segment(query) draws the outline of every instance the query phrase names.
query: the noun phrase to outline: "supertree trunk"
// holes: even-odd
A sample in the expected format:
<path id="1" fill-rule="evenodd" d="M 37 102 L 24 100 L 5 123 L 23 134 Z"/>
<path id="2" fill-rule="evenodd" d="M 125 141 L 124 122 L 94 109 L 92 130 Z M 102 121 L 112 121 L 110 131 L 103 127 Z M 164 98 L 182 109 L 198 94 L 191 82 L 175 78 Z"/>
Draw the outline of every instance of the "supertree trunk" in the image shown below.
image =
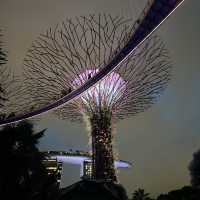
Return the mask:
<path id="1" fill-rule="evenodd" d="M 92 168 L 93 178 L 96 180 L 100 180 L 116 182 L 117 180 L 116 173 L 115 175 L 114 158 L 112 144 L 112 137 L 113 139 L 112 130 L 112 125 L 111 127 L 112 119 L 112 114 L 110 110 L 104 109 L 99 109 L 99 111 L 93 114 L 90 119 L 91 128 L 92 144 L 92 158 L 93 156 L 92 163 Z"/>

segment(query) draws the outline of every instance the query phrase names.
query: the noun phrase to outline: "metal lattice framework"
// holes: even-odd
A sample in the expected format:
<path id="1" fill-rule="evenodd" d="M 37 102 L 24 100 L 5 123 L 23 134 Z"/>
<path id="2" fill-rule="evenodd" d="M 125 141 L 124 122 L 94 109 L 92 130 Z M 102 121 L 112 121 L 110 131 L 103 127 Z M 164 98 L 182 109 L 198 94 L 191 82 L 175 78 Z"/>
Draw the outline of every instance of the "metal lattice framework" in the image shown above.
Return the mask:
<path id="1" fill-rule="evenodd" d="M 49 29 L 46 33 L 41 35 L 33 44 L 26 57 L 24 64 L 25 86 L 27 91 L 26 95 L 30 101 L 28 104 L 31 109 L 37 109 L 47 104 L 51 103 L 57 99 L 70 93 L 78 88 L 98 73 L 121 49 L 129 40 L 134 31 L 134 26 L 131 25 L 130 21 L 119 17 L 113 17 L 109 15 L 89 15 L 91 16 L 67 20 L 53 30 Z M 116 181 L 112 143 L 112 127 L 113 121 L 134 115 L 147 109 L 156 101 L 168 82 L 171 68 L 168 53 L 162 41 L 156 35 L 148 39 L 122 62 L 119 64 L 118 68 L 91 88 L 84 93 L 78 98 L 57 110 L 56 113 L 63 118 L 67 118 L 80 121 L 84 118 L 88 121 L 91 127 L 93 158 L 93 179 L 99 179 Z"/>
<path id="2" fill-rule="evenodd" d="M 29 51 L 27 55 L 24 63 L 26 67 L 25 70 L 25 75 L 27 78 L 25 81 L 27 90 L 31 93 L 31 97 L 38 100 L 32 102 L 37 102 L 37 106 L 41 107 L 67 94 L 69 90 L 75 89 L 71 82 L 76 79 L 77 76 L 82 73 L 88 68 L 92 73 L 94 75 L 110 61 L 116 54 L 127 42 L 133 31 L 133 27 L 128 26 L 127 22 L 129 21 L 119 17 L 112 18 L 114 17 L 104 15 L 96 17 L 95 15 L 91 15 L 88 17 L 81 17 L 72 22 L 70 19 L 65 22 L 64 21 L 60 27 L 57 26 L 54 30 L 50 29 L 44 34 L 39 37 L 37 41 L 35 41 L 32 47 Z M 88 79 L 86 76 L 81 79 L 80 85 Z M 33 79 L 37 80 L 37 87 L 34 87 L 33 83 Z"/>
<path id="3" fill-rule="evenodd" d="M 37 109 L 33 107 L 29 108 L 24 107 L 24 104 L 20 105 L 17 103 L 18 108 L 22 108 L 16 114 L 16 116 L 7 118 L 0 121 L 0 125 L 3 125 L 19 121 L 36 116 L 54 109 L 63 105 L 73 100 L 81 95 L 85 91 L 90 88 L 94 85 L 104 77 L 113 71 L 122 62 L 142 43 L 177 9 L 181 4 L 185 0 L 148 0 L 146 5 L 140 16 L 136 21 L 134 25 L 134 31 L 126 45 L 123 47 L 117 55 L 113 57 L 111 61 L 96 74 L 90 79 L 83 84 L 78 88 L 70 93 L 59 99 L 58 99 L 52 103 L 46 105 Z M 22 102 L 27 98 L 22 94 L 23 97 Z"/>
<path id="4" fill-rule="evenodd" d="M 34 43 L 32 47 L 29 51 L 24 62 L 25 80 L 26 90 L 30 100 L 29 105 L 32 109 L 46 105 L 67 94 L 76 89 L 99 71 L 118 51 L 127 41 L 132 32 L 132 26 L 126 23 L 129 21 L 118 17 L 114 18 L 110 16 L 96 16 L 92 15 L 87 18 L 86 17 L 76 18 L 76 22 L 69 20 L 62 23 L 61 27 L 57 26 L 54 30 L 50 29 L 45 34 L 40 36 Z M 116 71 L 107 77 L 107 81 L 111 81 L 110 88 L 101 82 L 95 86 L 97 95 L 101 102 L 103 98 L 109 99 L 108 106 L 112 106 L 113 115 L 117 118 L 123 118 L 145 110 L 151 106 L 156 100 L 165 87 L 169 79 L 170 63 L 168 53 L 163 43 L 156 35 L 149 39 L 124 61 L 120 65 Z M 94 100 L 90 90 L 83 95 L 81 103 L 79 98 L 59 109 L 59 112 L 63 118 L 67 117 L 71 119 L 78 120 L 83 119 L 80 110 L 84 106 L 83 97 L 91 105 Z M 94 105 L 91 106 L 90 113 L 94 110 Z M 98 90 L 98 87 L 105 87 L 102 89 Z"/>

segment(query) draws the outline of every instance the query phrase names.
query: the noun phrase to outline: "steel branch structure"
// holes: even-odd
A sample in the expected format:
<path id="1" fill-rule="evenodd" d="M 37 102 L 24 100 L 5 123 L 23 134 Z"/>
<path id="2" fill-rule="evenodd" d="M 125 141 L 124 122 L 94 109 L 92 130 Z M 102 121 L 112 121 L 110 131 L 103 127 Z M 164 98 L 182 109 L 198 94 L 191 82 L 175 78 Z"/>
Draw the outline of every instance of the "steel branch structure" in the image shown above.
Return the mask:
<path id="1" fill-rule="evenodd" d="M 82 85 L 77 89 L 68 94 L 52 103 L 46 105 L 37 109 L 27 110 L 25 106 L 22 112 L 17 113 L 17 116 L 11 117 L 7 119 L 0 120 L 0 125 L 8 124 L 19 121 L 36 116 L 54 109 L 63 105 L 70 101 L 74 100 L 76 98 L 89 88 L 96 84 L 100 80 L 108 74 L 118 66 L 122 61 L 126 59 L 128 55 L 136 49 L 146 38 L 150 36 L 152 32 L 156 30 L 164 21 L 166 19 L 175 11 L 177 7 L 179 7 L 184 0 L 149 0 L 146 6 L 141 15 L 138 19 L 135 24 L 135 30 L 132 35 L 128 42 L 112 60 L 93 77 Z"/>
<path id="2" fill-rule="evenodd" d="M 126 46 L 130 38 L 135 30 L 130 21 L 122 18 L 104 14 L 96 16 L 94 15 L 78 17 L 74 20 L 67 20 L 53 30 L 49 30 L 35 41 L 28 53 L 24 62 L 24 70 L 26 91 L 26 95 L 29 100 L 28 104 L 31 109 L 37 109 L 55 101 L 79 88 L 101 71 L 107 63 L 110 63 L 113 57 L 118 56 L 121 52 L 122 47 Z M 92 143 L 92 165 L 93 179 L 97 180 L 112 181 L 117 181 L 114 164 L 113 141 L 113 125 L 117 120 L 132 116 L 149 108 L 152 104 L 156 102 L 159 96 L 165 88 L 170 76 L 170 72 L 171 66 L 168 53 L 162 41 L 156 36 L 152 36 L 133 52 L 124 60 L 118 64 L 118 68 L 86 91 L 80 97 L 75 99 L 56 111 L 61 118 L 66 118 L 78 121 L 85 121 L 89 124 Z"/>

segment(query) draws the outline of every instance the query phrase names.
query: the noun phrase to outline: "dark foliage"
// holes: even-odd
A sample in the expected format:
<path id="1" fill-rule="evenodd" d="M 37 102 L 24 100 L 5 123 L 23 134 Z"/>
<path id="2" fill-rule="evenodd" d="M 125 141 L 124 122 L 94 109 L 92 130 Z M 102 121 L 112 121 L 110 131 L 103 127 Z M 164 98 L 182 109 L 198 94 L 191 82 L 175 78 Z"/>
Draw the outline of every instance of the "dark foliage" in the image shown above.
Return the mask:
<path id="1" fill-rule="evenodd" d="M 40 153 L 37 147 L 38 140 L 43 136 L 45 130 L 34 134 L 33 125 L 26 121 L 20 123 L 16 125 L 8 126 L 4 127 L 0 132 L 0 150 L 1 154 L 0 177 L 0 199 L 13 199 L 13 197 L 16 199 L 37 200 L 44 199 L 42 200 L 50 199 L 55 192 L 56 194 L 56 189 L 55 180 L 53 176 L 52 177 L 48 176 L 45 168 L 42 162 L 44 155 Z"/>
<path id="2" fill-rule="evenodd" d="M 200 188 L 200 150 L 199 150 L 193 154 L 193 159 L 190 163 L 189 168 L 191 179 L 191 183 L 193 187 L 195 187 Z"/>
<path id="3" fill-rule="evenodd" d="M 63 188 L 62 194 L 59 200 L 68 200 L 66 199 L 73 200 L 128 200 L 125 189 L 120 185 L 119 184 L 115 184 L 111 182 L 104 182 L 98 181 L 100 182 L 92 181 L 88 181 L 84 180 L 76 183 L 64 189 Z"/>
<path id="4" fill-rule="evenodd" d="M 0 41 L 0 66 L 3 64 L 5 64 L 7 60 L 7 56 L 5 52 L 2 48 L 2 41 Z M 1 30 L 0 31 L 0 37 L 2 37 Z"/>
<path id="5" fill-rule="evenodd" d="M 199 200 L 200 198 L 200 191 L 199 189 L 188 186 L 186 186 L 178 190 L 174 190 L 172 191 L 167 194 L 162 194 L 156 199 L 159 200 Z"/>
<path id="6" fill-rule="evenodd" d="M 5 52 L 2 48 L 2 42 L 0 39 L 0 67 L 5 64 L 7 60 L 7 56 Z M 4 102 L 8 99 L 4 98 L 4 88 L 3 90 L 2 85 L 0 82 L 0 107 L 4 106 Z M 0 38 L 2 37 L 1 30 L 0 31 Z"/>
<path id="7" fill-rule="evenodd" d="M 130 200 L 152 200 L 149 195 L 149 193 L 145 193 L 145 191 L 146 190 L 142 189 L 139 188 L 138 190 L 134 191 L 134 193 L 132 195 L 132 199 Z"/>

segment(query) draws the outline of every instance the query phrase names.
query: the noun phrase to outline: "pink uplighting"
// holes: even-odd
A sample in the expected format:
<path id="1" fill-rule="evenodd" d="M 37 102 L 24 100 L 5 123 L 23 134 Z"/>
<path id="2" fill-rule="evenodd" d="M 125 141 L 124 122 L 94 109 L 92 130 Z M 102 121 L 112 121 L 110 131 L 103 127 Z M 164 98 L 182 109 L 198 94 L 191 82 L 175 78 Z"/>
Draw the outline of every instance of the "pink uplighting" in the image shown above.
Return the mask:
<path id="1" fill-rule="evenodd" d="M 119 99 L 122 95 L 125 90 L 125 81 L 121 78 L 119 74 L 115 72 L 112 72 L 102 80 L 98 82 L 95 86 L 86 91 L 81 97 L 82 101 L 87 104 L 87 103 L 92 101 L 96 103 L 98 105 L 102 104 L 111 105 Z M 72 83 L 72 87 L 75 89 L 79 87 L 89 79 L 97 73 L 98 73 L 99 69 L 88 69 L 83 73 L 78 76 Z"/>

